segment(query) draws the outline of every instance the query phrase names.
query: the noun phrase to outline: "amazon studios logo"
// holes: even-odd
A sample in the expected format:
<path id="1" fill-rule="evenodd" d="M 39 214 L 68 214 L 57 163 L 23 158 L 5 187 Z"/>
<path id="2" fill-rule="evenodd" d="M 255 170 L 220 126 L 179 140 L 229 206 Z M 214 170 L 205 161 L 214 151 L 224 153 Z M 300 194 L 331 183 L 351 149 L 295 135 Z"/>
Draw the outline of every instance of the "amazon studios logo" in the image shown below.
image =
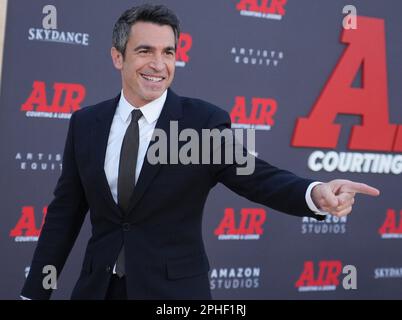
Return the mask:
<path id="1" fill-rule="evenodd" d="M 225 267 L 223 268 L 215 268 L 211 270 L 210 277 L 210 286 L 211 290 L 220 290 L 243 289 L 254 289 L 259 287 L 260 267 Z"/>
<path id="2" fill-rule="evenodd" d="M 346 216 L 339 218 L 331 215 L 327 215 L 324 221 L 317 221 L 316 219 L 307 217 L 303 217 L 302 221 L 301 230 L 301 234 L 342 234 L 346 233 L 347 220 Z"/>

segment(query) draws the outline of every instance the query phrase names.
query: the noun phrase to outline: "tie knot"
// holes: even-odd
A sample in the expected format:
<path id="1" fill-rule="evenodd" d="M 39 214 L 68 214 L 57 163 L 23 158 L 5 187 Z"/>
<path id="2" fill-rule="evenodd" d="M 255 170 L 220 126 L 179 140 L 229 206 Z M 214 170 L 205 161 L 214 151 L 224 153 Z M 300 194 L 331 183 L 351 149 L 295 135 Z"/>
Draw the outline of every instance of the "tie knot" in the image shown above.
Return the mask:
<path id="1" fill-rule="evenodd" d="M 132 121 L 131 119 L 132 123 L 133 121 L 137 122 L 142 116 L 143 115 L 141 111 L 136 109 L 131 112 L 132 117 Z"/>

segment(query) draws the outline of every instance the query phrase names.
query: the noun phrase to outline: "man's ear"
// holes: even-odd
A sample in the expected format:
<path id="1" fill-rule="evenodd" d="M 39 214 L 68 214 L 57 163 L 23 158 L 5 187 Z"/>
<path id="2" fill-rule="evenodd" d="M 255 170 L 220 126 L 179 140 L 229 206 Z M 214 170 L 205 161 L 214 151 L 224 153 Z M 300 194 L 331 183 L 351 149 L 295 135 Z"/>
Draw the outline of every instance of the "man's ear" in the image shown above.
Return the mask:
<path id="1" fill-rule="evenodd" d="M 114 47 L 112 47 L 111 50 L 111 55 L 113 63 L 116 69 L 121 70 L 123 66 L 123 55 Z"/>

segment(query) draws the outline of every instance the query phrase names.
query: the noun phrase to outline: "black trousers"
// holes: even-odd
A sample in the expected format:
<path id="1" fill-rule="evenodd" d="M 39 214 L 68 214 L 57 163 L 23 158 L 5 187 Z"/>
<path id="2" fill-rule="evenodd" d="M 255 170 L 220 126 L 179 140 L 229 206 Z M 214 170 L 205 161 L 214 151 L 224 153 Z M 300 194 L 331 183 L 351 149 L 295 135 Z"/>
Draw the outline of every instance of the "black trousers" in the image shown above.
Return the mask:
<path id="1" fill-rule="evenodd" d="M 127 300 L 126 279 L 125 275 L 121 278 L 119 278 L 116 274 L 112 274 L 109 285 L 106 295 L 105 300 Z"/>

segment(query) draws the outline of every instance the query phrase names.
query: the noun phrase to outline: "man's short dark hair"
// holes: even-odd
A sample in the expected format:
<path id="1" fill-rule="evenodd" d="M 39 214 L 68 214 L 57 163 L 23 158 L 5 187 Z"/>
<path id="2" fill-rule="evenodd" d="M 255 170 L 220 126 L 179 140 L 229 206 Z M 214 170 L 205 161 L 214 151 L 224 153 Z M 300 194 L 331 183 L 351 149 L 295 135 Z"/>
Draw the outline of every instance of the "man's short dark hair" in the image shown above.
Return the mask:
<path id="1" fill-rule="evenodd" d="M 131 27 L 138 21 L 155 23 L 162 26 L 167 25 L 171 26 L 175 35 L 175 46 L 177 49 L 177 43 L 179 38 L 180 32 L 179 20 L 173 11 L 163 5 L 157 5 L 146 4 L 134 7 L 127 10 L 122 14 L 115 24 L 113 29 L 112 44 L 124 57 L 126 47 L 130 33 Z"/>

